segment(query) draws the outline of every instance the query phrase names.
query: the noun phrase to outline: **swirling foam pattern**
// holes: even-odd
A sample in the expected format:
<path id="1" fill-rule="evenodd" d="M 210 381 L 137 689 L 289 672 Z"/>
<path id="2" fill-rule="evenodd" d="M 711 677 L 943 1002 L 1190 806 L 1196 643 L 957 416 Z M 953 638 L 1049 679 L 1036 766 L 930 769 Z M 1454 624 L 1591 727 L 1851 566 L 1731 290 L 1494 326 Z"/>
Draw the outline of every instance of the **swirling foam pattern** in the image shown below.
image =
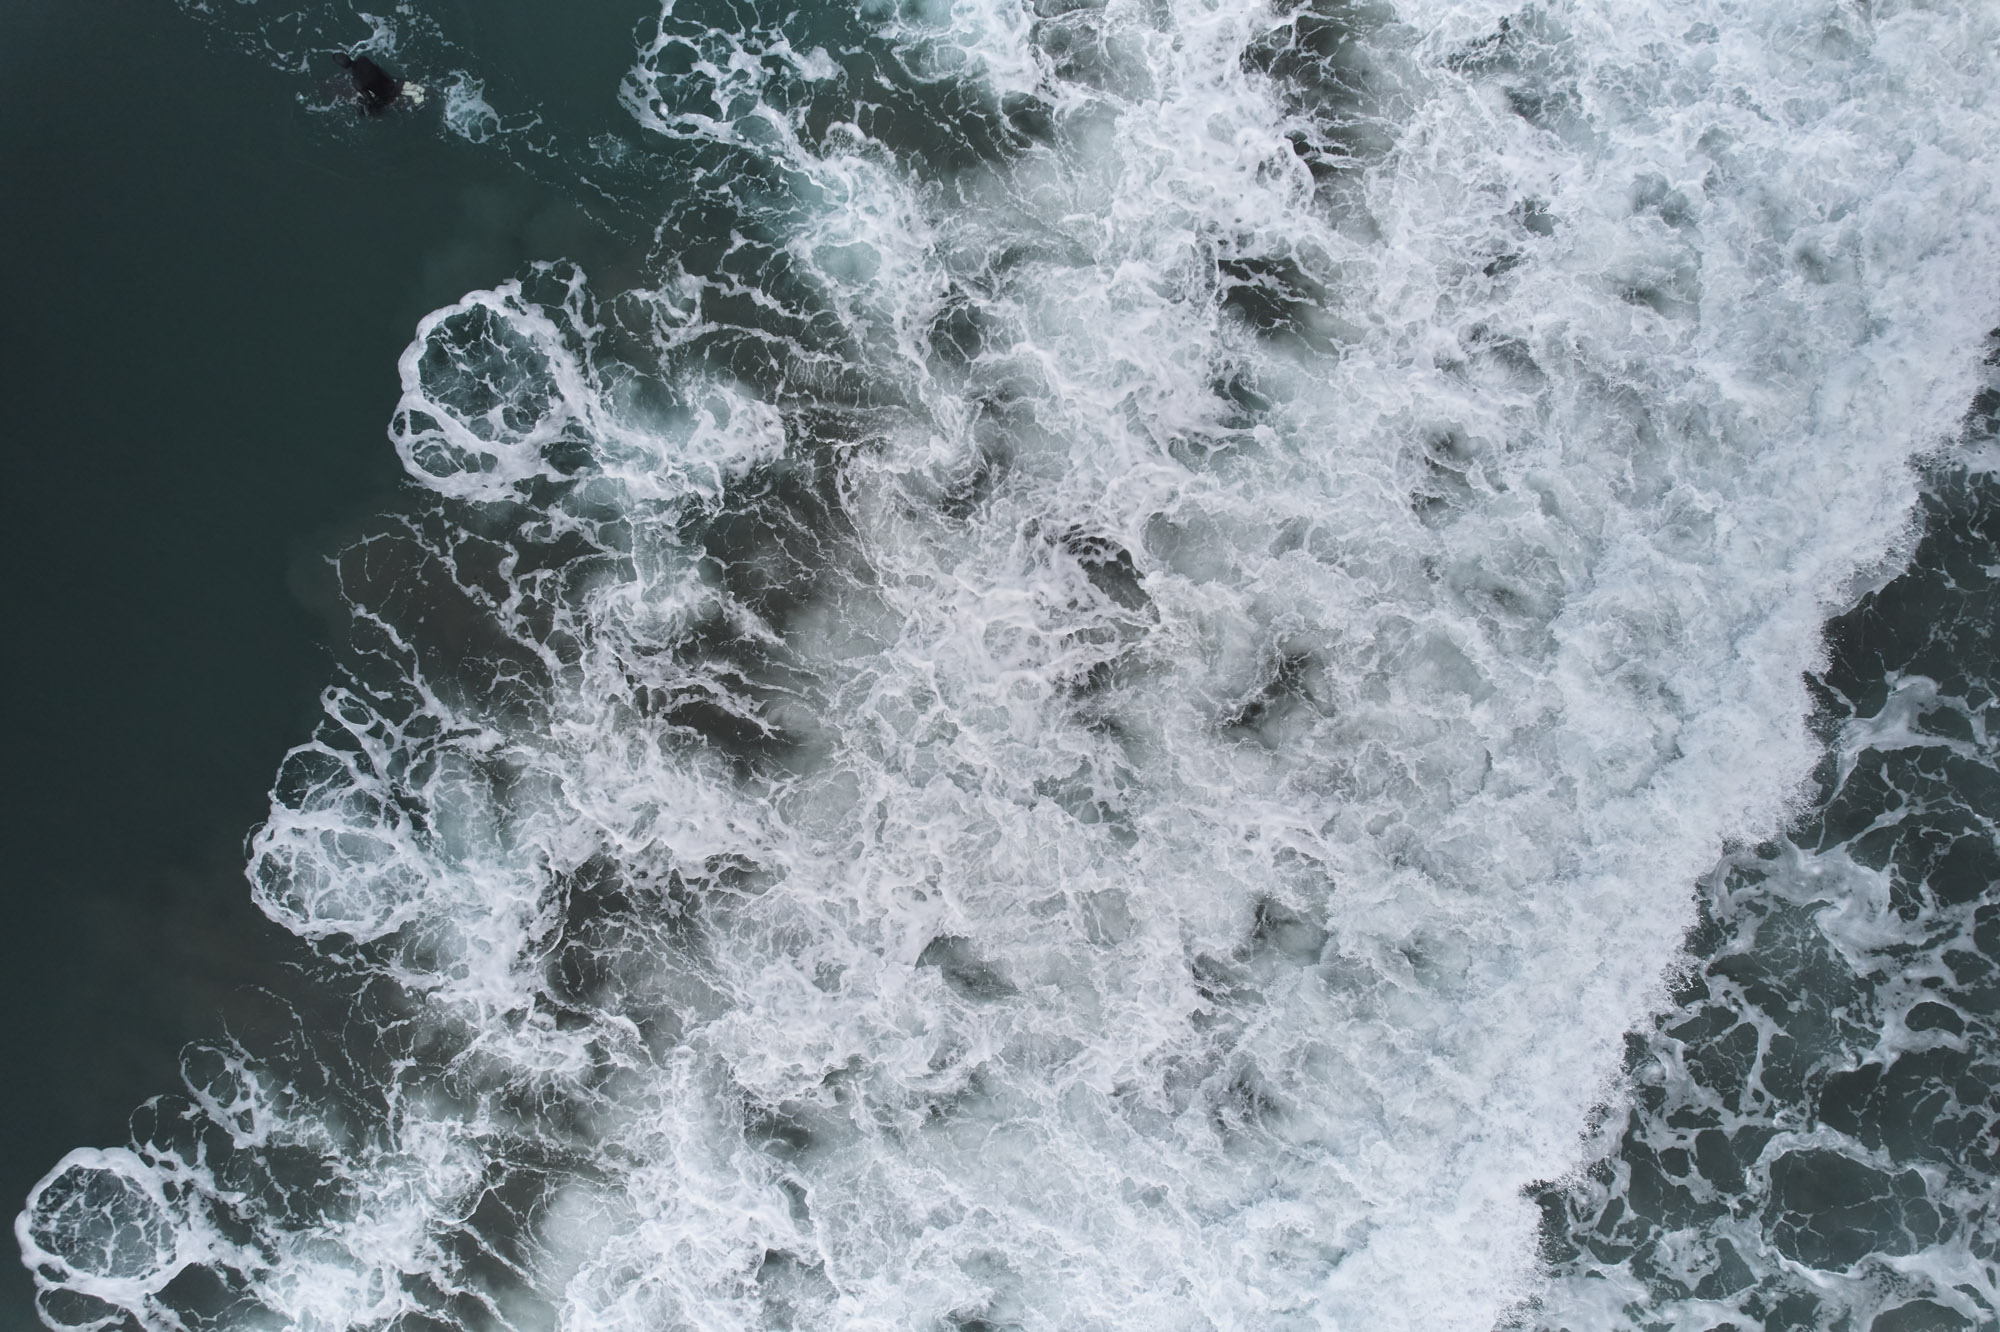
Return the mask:
<path id="1" fill-rule="evenodd" d="M 1592 1106 L 1622 1103 L 1622 1043 L 1662 1008 L 1700 880 L 1726 845 L 1772 838 L 1822 754 L 1803 673 L 1822 666 L 1821 620 L 1893 574 L 1910 550 L 1918 455 L 1947 444 L 1976 388 L 2000 255 L 1998 12 L 1989 7 L 1657 0 L 1643 6 L 962 2 L 888 7 L 673 4 L 642 32 L 615 129 L 508 104 L 500 72 L 462 69 L 455 129 L 652 230 L 644 280 L 607 292 L 556 260 L 427 317 L 406 355 L 391 438 L 426 500 L 338 557 L 354 638 L 318 734 L 286 759 L 249 867 L 256 900 L 351 986 L 347 1016 L 272 1047 L 191 1050 L 185 1095 L 150 1106 L 129 1150 L 72 1153 L 37 1190 L 16 1229 L 55 1327 L 1474 1330 L 1633 1293 L 1659 1265 L 1586 1275 L 1539 1218 L 1593 1207 L 1592 1174 L 1537 1212 L 1533 1185 L 1584 1168 Z M 1786 1201 L 1849 1179 L 1804 1138 L 1768 1163 L 1776 1252 L 1805 1264 L 1844 1242 Z M 340 26 L 337 5 L 272 19 L 248 3 L 213 18 L 280 54 Z M 455 59 L 446 23 L 406 15 L 373 39 L 411 61 Z M 1938 1206 L 1871 1166 L 1916 1229 Z M 1865 740 L 1845 730 L 1830 782 L 1854 783 Z M 1674 1091 L 1635 1073 L 1640 1115 Z M 1843 1100 L 1865 1139 L 1870 1091 Z"/>

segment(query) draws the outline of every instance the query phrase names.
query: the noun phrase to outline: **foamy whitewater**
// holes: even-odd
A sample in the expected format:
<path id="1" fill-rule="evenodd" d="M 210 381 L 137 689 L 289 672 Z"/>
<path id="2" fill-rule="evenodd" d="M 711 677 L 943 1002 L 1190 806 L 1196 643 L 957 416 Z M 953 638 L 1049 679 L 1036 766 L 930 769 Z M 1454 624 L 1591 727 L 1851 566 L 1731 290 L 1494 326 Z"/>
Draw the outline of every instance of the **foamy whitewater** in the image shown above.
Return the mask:
<path id="1" fill-rule="evenodd" d="M 2000 9 L 1980 4 L 1671 1 L 1534 6 L 966 0 L 898 8 L 674 3 L 646 29 L 605 129 L 505 101 L 498 74 L 456 68 L 444 19 L 216 13 L 275 52 L 365 39 L 433 84 L 453 131 L 657 229 L 640 277 L 608 286 L 558 257 L 426 317 L 404 357 L 392 441 L 426 500 L 337 557 L 355 636 L 318 733 L 286 759 L 248 871 L 259 906 L 321 954 L 341 1012 L 275 1044 L 190 1050 L 186 1093 L 148 1107 L 129 1147 L 77 1150 L 51 1171 L 15 1227 L 51 1327 L 1484 1330 L 1507 1318 L 1624 1327 L 1637 1280 L 1554 1283 L 1533 1190 L 1590 1164 L 1593 1108 L 1625 1103 L 1625 1034 L 1652 1022 L 1717 856 L 1777 834 L 1823 751 L 1807 724 L 1824 620 L 1898 573 L 1914 541 L 1919 459 L 1957 437 L 2000 306 Z M 1955 1280 L 2000 1303 L 1993 1266 L 1969 1259 Z"/>

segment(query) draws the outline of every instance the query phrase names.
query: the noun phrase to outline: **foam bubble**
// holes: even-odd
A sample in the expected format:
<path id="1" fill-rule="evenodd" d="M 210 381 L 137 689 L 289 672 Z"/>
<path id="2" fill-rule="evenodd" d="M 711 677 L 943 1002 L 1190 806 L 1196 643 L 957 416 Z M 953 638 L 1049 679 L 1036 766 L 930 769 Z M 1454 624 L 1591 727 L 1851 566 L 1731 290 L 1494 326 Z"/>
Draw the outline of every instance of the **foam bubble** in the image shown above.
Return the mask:
<path id="1" fill-rule="evenodd" d="M 475 144 L 483 143 L 504 132 L 500 114 L 485 100 L 483 83 L 464 73 L 456 72 L 446 86 L 442 120 L 451 132 Z"/>

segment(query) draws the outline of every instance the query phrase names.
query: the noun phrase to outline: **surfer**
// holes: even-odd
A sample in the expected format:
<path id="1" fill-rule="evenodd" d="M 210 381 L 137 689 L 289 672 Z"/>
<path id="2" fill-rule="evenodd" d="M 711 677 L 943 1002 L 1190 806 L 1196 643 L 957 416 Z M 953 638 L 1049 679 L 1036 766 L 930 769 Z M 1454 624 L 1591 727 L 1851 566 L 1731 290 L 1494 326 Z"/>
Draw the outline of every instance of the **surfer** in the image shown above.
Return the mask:
<path id="1" fill-rule="evenodd" d="M 403 94 L 404 83 L 390 75 L 366 55 L 352 56 L 342 53 L 337 58 L 340 64 L 349 71 L 362 108 L 369 114 L 380 114 Z"/>

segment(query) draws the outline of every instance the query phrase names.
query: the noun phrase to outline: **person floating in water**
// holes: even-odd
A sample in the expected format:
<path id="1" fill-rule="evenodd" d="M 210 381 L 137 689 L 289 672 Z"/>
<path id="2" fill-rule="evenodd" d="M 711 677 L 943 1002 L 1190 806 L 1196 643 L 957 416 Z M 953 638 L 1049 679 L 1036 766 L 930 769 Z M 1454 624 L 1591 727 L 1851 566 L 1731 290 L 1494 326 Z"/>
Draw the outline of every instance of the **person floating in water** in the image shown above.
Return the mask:
<path id="1" fill-rule="evenodd" d="M 366 55 L 352 56 L 342 53 L 336 57 L 340 64 L 349 71 L 362 108 L 369 114 L 380 114 L 404 94 L 404 83 L 390 75 Z"/>

